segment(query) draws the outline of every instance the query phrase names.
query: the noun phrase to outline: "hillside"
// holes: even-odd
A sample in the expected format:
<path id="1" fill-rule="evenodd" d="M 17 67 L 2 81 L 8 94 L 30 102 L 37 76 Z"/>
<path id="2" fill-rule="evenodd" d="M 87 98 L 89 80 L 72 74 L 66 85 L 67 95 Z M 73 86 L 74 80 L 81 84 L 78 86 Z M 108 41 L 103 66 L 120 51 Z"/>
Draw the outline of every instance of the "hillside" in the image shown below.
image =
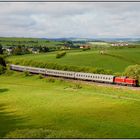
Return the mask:
<path id="1" fill-rule="evenodd" d="M 57 52 L 41 54 L 33 54 L 18 56 L 13 56 L 8 58 L 8 59 L 11 63 L 14 62 L 19 62 L 25 60 L 32 60 L 38 62 L 50 62 L 57 63 L 63 65 L 69 65 L 76 66 L 89 67 L 100 68 L 112 70 L 114 72 L 123 72 L 126 67 L 130 65 L 139 64 L 140 64 L 140 48 L 126 48 L 122 49 L 108 49 L 105 54 L 100 54 L 100 52 L 99 50 L 95 50 L 83 51 L 67 51 L 67 53 L 65 57 L 58 59 L 56 58 L 56 54 Z"/>
<path id="2" fill-rule="evenodd" d="M 1 81 L 0 86 L 0 131 L 0 138 L 139 138 L 140 136 L 140 116 L 140 105 L 139 107 L 140 100 L 140 96 L 139 91 L 107 87 L 103 87 L 94 85 L 93 86 L 76 83 L 68 82 L 61 80 L 56 80 L 49 78 L 43 79 L 39 79 L 39 76 L 31 76 L 25 77 L 24 74 L 19 73 L 15 73 L 11 75 L 6 75 L 0 76 Z"/>

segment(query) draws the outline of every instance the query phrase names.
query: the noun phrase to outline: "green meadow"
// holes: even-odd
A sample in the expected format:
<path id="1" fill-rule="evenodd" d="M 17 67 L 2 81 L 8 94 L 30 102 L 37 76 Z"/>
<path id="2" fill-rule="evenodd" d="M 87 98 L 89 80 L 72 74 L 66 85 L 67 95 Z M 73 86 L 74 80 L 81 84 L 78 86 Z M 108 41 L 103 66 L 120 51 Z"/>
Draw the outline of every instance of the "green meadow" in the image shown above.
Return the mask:
<path id="1" fill-rule="evenodd" d="M 8 58 L 9 61 L 12 62 L 17 61 L 19 62 L 23 60 L 31 60 L 41 62 L 52 62 L 64 65 L 81 66 L 86 67 L 84 66 L 90 67 L 107 69 L 111 70 L 114 72 L 123 72 L 127 66 L 128 67 L 130 65 L 140 64 L 140 47 L 138 48 L 132 48 L 114 49 L 106 49 L 105 52 L 107 54 L 100 54 L 100 50 L 93 49 L 86 51 L 79 50 L 75 51 L 71 50 L 66 52 L 68 53 L 63 57 L 59 59 L 56 58 L 56 56 L 57 52 L 42 54 L 31 54 L 20 56 L 13 56 Z"/>
<path id="2" fill-rule="evenodd" d="M 0 42 L 3 46 L 5 48 L 11 46 L 20 45 L 24 45 L 28 47 L 41 46 L 46 46 L 50 48 L 54 47 L 58 48 L 57 47 L 63 46 L 63 42 L 56 41 L 52 41 L 46 40 L 39 38 L 41 39 L 37 38 L 25 38 L 21 37 L 23 38 L 8 37 L 0 37 Z"/>
<path id="3" fill-rule="evenodd" d="M 0 76 L 0 138 L 140 138 L 140 90 L 135 90 L 120 88 L 112 87 L 108 87 L 93 85 L 86 85 L 81 83 L 75 82 L 77 83 L 57 79 L 49 78 L 49 77 L 40 79 L 39 75 L 25 77 L 23 73 L 14 73 L 12 74 L 6 74 Z"/>

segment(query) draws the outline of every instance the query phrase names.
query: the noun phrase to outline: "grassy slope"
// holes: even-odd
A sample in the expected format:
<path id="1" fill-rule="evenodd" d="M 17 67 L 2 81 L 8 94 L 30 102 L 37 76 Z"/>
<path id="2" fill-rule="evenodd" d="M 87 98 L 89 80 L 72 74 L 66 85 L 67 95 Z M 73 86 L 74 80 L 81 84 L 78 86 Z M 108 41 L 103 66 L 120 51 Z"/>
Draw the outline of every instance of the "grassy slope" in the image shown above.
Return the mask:
<path id="1" fill-rule="evenodd" d="M 78 138 L 140 138 L 140 96 L 139 91 L 128 90 L 115 88 L 110 88 L 94 86 L 88 86 L 82 85 L 82 88 L 77 88 L 74 83 L 67 82 L 58 80 L 54 82 L 50 82 L 49 80 L 45 79 L 40 79 L 39 80 L 37 76 L 25 77 L 19 73 L 12 76 L 0 76 L 1 81 L 0 84 L 0 137 L 35 138 L 42 138 L 46 137 L 53 138 L 73 138 L 71 137 Z M 129 99 L 124 99 L 126 97 Z"/>
<path id="2" fill-rule="evenodd" d="M 108 50 L 107 54 L 108 53 L 114 56 L 106 55 L 102 55 L 98 52 L 100 51 L 88 51 L 70 52 L 64 57 L 60 59 L 56 59 L 56 55 L 55 53 L 45 54 L 33 55 L 15 56 L 10 58 L 9 60 L 13 60 L 18 59 L 20 62 L 20 59 L 31 59 L 36 61 L 45 62 L 45 61 L 54 62 L 61 64 L 84 66 L 96 67 L 101 68 L 110 69 L 114 71 L 115 72 L 122 72 L 127 66 L 135 64 L 140 64 L 140 48 L 133 48 L 128 49 Z"/>

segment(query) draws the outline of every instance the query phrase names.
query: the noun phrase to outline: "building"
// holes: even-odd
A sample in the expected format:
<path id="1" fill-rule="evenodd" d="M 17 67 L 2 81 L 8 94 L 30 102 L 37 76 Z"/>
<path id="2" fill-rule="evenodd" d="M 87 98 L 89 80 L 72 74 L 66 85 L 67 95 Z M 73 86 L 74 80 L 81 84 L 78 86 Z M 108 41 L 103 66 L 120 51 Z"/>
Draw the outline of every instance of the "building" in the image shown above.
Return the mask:
<path id="1" fill-rule="evenodd" d="M 89 49 L 92 48 L 88 45 L 80 45 L 80 49 Z"/>
<path id="2" fill-rule="evenodd" d="M 128 46 L 128 43 L 127 43 L 121 42 L 123 43 L 112 43 L 111 46 Z"/>

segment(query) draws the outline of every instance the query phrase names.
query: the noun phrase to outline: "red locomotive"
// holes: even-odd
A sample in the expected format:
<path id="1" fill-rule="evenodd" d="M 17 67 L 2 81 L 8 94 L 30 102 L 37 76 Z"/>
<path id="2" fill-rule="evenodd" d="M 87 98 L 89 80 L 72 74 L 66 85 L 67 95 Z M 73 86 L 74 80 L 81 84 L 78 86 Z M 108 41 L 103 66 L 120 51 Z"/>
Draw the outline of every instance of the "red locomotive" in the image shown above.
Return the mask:
<path id="1" fill-rule="evenodd" d="M 117 84 L 124 85 L 133 86 L 137 86 L 138 85 L 138 81 L 135 79 L 124 77 L 115 77 L 114 79 L 114 83 Z"/>

